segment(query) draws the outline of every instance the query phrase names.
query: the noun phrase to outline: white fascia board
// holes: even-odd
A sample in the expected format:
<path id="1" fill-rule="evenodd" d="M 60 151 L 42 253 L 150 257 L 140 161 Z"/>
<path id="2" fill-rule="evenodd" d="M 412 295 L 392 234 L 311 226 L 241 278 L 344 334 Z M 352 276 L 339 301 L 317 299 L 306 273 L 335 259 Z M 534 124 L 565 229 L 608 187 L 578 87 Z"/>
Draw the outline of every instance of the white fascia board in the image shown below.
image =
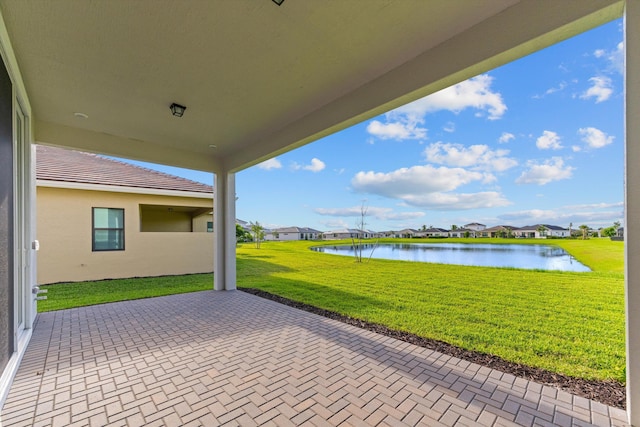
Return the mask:
<path id="1" fill-rule="evenodd" d="M 213 199 L 213 193 L 204 193 L 188 191 L 157 189 L 137 187 L 116 186 L 112 185 L 81 183 L 38 179 L 36 183 L 38 187 L 45 187 L 93 191 L 97 191 L 140 194 L 195 198 L 206 199 Z"/>

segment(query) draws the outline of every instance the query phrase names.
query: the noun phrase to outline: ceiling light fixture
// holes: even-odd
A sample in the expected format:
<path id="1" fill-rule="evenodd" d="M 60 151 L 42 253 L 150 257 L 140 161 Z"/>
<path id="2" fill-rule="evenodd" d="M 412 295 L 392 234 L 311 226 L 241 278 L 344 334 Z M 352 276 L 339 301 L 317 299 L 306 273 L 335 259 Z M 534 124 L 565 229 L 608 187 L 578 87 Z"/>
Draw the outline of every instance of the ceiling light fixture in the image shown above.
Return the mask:
<path id="1" fill-rule="evenodd" d="M 209 144 L 209 148 L 213 149 L 217 148 L 217 145 L 213 144 Z"/>
<path id="2" fill-rule="evenodd" d="M 285 0 L 272 0 L 273 2 L 279 6 L 281 6 L 284 1 Z"/>
<path id="3" fill-rule="evenodd" d="M 182 117 L 186 109 L 186 107 L 175 103 L 171 103 L 170 109 L 173 115 L 177 117 Z"/>
<path id="4" fill-rule="evenodd" d="M 88 117 L 88 115 L 84 113 L 80 112 L 74 112 L 74 116 L 78 118 L 87 119 Z"/>

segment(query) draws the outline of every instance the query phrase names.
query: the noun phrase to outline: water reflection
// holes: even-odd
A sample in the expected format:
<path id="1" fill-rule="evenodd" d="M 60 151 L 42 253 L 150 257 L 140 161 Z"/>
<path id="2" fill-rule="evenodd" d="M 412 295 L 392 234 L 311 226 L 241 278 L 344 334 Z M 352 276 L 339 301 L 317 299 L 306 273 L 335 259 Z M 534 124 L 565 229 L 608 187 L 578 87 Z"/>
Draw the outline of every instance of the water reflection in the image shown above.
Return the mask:
<path id="1" fill-rule="evenodd" d="M 362 256 L 368 258 L 373 250 L 372 258 L 476 266 L 505 267 L 582 272 L 592 271 L 587 267 L 579 262 L 564 250 L 555 246 L 542 245 L 504 244 L 444 243 L 433 244 L 423 243 L 413 244 L 400 243 L 396 244 L 363 244 Z M 312 247 L 314 251 L 347 256 L 354 256 L 354 245 L 336 245 L 330 246 Z"/>

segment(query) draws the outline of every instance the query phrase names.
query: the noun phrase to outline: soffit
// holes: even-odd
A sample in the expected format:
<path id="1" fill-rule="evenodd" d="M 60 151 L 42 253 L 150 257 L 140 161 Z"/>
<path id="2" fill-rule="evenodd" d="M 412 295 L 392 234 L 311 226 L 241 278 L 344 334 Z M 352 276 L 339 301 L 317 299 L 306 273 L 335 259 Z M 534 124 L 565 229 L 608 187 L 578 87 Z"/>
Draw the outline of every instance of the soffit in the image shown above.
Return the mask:
<path id="1" fill-rule="evenodd" d="M 245 167 L 275 153 L 295 147 L 376 113 L 371 107 L 389 103 L 452 72 L 463 70 L 472 73 L 469 64 L 482 58 L 459 61 L 489 48 L 485 46 L 453 48 L 434 57 L 432 64 L 426 55 L 484 23 L 495 35 L 487 38 L 501 49 L 527 29 L 519 21 L 531 23 L 531 34 L 522 34 L 522 40 L 530 40 L 555 25 L 565 24 L 617 1 L 598 0 L 547 2 L 507 0 L 368 0 L 286 1 L 279 7 L 269 0 L 236 1 L 112 0 L 58 0 L 50 2 L 31 0 L 2 0 L 0 8 L 24 80 L 36 124 L 36 137 L 42 142 L 182 166 L 212 170 L 223 164 L 228 169 Z M 507 11 L 517 18 L 503 32 L 486 23 Z M 173 101 L 188 106 L 184 118 L 171 117 L 168 106 Z M 425 76 L 396 72 L 418 58 L 424 58 L 417 69 Z M 549 20 L 545 16 L 546 4 L 560 11 L 551 10 Z M 88 114 L 88 119 L 75 118 L 74 111 Z M 439 75 L 429 76 L 430 69 L 443 70 Z M 522 16 L 533 10 L 538 10 L 537 16 Z M 397 83 L 410 80 L 411 88 Z M 545 27 L 544 21 L 558 20 Z M 459 74 L 457 80 L 471 76 Z M 335 102 L 351 98 L 346 104 Z"/>

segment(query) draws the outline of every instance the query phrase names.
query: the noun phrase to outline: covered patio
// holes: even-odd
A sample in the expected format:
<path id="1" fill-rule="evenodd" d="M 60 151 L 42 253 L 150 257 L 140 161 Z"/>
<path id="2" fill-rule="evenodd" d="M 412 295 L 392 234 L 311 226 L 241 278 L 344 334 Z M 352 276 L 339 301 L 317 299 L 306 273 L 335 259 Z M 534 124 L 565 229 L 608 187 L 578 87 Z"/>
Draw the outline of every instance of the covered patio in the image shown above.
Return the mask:
<path id="1" fill-rule="evenodd" d="M 640 0 L 486 0 L 482 1 L 370 0 L 302 1 L 191 1 L 155 0 L 56 1 L 6 0 L 0 1 L 0 365 L 0 408 L 3 418 L 15 424 L 54 419 L 56 425 L 109 423 L 139 425 L 141 416 L 148 423 L 166 424 L 228 422 L 245 425 L 251 422 L 337 424 L 346 420 L 375 424 L 389 416 L 408 422 L 478 423 L 586 423 L 620 419 L 618 411 L 443 356 L 284 308 L 235 292 L 204 293 L 93 307 L 37 316 L 37 252 L 39 245 L 35 221 L 34 143 L 206 171 L 214 174 L 214 291 L 236 290 L 235 173 L 620 17 L 625 18 L 625 202 L 627 369 L 627 421 L 640 427 L 640 238 L 640 74 Z M 174 103 L 186 107 L 183 115 L 171 115 Z"/>
<path id="2" fill-rule="evenodd" d="M 241 292 L 208 291 L 44 313 L 39 315 L 32 339 L 3 409 L 2 422 L 9 426 L 205 426 L 224 425 L 395 426 L 533 426 L 625 426 L 625 411 L 452 357 Z"/>

